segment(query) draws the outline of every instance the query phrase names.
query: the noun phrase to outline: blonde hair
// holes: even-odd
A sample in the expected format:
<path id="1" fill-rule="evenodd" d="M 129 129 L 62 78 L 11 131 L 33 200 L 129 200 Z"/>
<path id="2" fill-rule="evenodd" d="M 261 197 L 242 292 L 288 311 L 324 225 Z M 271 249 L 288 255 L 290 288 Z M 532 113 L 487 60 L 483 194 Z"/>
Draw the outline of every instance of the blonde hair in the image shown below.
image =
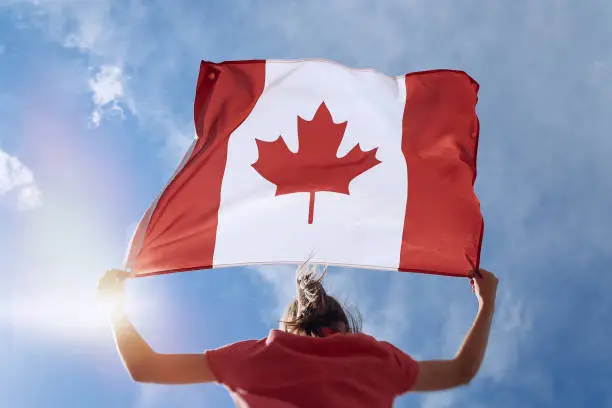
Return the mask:
<path id="1" fill-rule="evenodd" d="M 323 337 L 325 327 L 333 332 L 343 332 L 356 333 L 361 331 L 361 317 L 357 311 L 348 312 L 344 306 L 332 296 L 328 295 L 323 286 L 323 280 L 327 271 L 326 267 L 320 275 L 316 267 L 307 262 L 298 267 L 296 274 L 296 297 L 287 308 L 281 321 L 281 330 L 307 336 Z"/>

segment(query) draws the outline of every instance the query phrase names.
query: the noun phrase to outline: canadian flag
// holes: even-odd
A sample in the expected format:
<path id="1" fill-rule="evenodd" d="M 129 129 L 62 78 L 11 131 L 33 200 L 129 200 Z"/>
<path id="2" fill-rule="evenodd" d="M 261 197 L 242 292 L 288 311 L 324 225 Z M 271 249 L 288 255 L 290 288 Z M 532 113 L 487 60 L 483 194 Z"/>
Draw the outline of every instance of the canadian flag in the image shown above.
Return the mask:
<path id="1" fill-rule="evenodd" d="M 478 268 L 484 223 L 474 188 L 479 127 L 476 111 L 478 84 L 464 72 L 448 70 L 427 71 L 392 77 L 373 70 L 358 70 L 327 61 L 267 61 L 201 62 L 193 112 L 197 137 L 164 190 L 143 216 L 131 241 L 125 266 L 138 276 L 216 267 L 273 263 L 301 263 L 310 258 L 313 263 L 463 276 Z"/>

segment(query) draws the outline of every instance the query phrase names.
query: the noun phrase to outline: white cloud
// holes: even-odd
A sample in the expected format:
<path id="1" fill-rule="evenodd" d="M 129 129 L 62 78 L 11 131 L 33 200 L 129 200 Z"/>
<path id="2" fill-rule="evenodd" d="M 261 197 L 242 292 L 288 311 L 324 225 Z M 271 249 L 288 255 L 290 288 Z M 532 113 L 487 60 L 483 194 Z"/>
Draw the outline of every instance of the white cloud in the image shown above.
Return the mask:
<path id="1" fill-rule="evenodd" d="M 5 152 L 0 149 L 0 194 L 5 194 L 12 190 L 34 182 L 34 178 L 31 170 L 21 163 L 18 158 L 14 157 Z"/>
<path id="2" fill-rule="evenodd" d="M 519 356 L 519 348 L 531 333 L 532 329 L 531 315 L 526 310 L 524 304 L 524 300 L 512 294 L 508 291 L 502 290 L 500 294 L 500 298 L 497 302 L 496 311 L 486 358 L 481 369 L 480 375 L 499 382 L 503 381 L 516 367 L 517 360 Z"/>
<path id="3" fill-rule="evenodd" d="M 172 103 L 177 81 L 186 74 L 195 80 L 200 58 L 204 57 L 211 47 L 218 45 L 216 30 L 211 24 L 205 24 L 201 21 L 212 16 L 210 12 L 194 13 L 193 5 L 178 3 L 170 6 L 163 2 L 145 2 L 141 0 L 103 0 L 89 1 L 67 0 L 0 0 L 0 6 L 6 4 L 12 6 L 19 17 L 19 25 L 37 28 L 51 40 L 66 47 L 76 49 L 86 57 L 91 70 L 89 85 L 94 105 L 90 120 L 93 126 L 99 126 L 109 114 L 124 117 L 123 112 L 138 116 L 139 124 L 146 128 L 152 143 L 161 145 L 160 154 L 172 167 L 182 158 L 192 139 L 193 132 L 192 113 L 183 103 L 176 107 Z M 133 78 L 126 78 L 126 72 L 138 72 Z M 152 18 L 156 27 L 164 27 L 162 31 L 151 28 Z"/>
<path id="4" fill-rule="evenodd" d="M 113 65 L 103 65 L 93 77 L 88 82 L 89 88 L 92 94 L 92 101 L 94 105 L 94 109 L 91 120 L 94 126 L 98 126 L 105 114 L 112 113 L 116 113 L 123 117 L 124 113 L 122 106 L 125 97 L 124 84 L 125 78 L 123 73 L 121 67 Z"/>
<path id="5" fill-rule="evenodd" d="M 439 393 L 425 395 L 421 402 L 421 408 L 447 408 L 451 407 L 456 406 L 455 396 L 453 395 L 454 391 L 450 389 L 449 391 L 437 392 Z"/>
<path id="6" fill-rule="evenodd" d="M 42 204 L 42 194 L 40 190 L 34 185 L 27 185 L 20 189 L 18 193 L 18 201 L 19 209 L 24 210 L 31 210 L 41 206 Z"/>
<path id="7" fill-rule="evenodd" d="M 476 402 L 470 398 L 470 393 L 481 384 L 490 381 L 499 383 L 516 381 L 527 374 L 526 370 L 517 373 L 517 363 L 520 356 L 519 351 L 520 347 L 526 344 L 531 330 L 531 317 L 525 309 L 523 299 L 514 295 L 506 288 L 501 286 L 497 301 L 495 314 L 486 355 L 480 370 L 476 378 L 469 387 L 456 388 L 442 393 L 422 394 L 421 408 L 444 408 L 454 406 L 461 406 L 465 403 L 475 407 Z M 475 316 L 475 308 L 457 307 L 457 303 L 449 299 L 446 313 L 436 310 L 431 311 L 430 318 L 437 318 L 444 315 L 445 323 L 437 335 L 443 340 L 437 353 L 441 358 L 448 358 L 453 356 L 467 333 Z M 426 353 L 431 356 L 430 352 Z"/>
<path id="8" fill-rule="evenodd" d="M 17 204 L 19 209 L 24 210 L 30 210 L 39 207 L 42 203 L 42 194 L 36 185 L 32 171 L 26 166 L 16 157 L 12 156 L 0 149 L 0 198 L 5 195 L 13 191 L 17 191 Z"/>
<path id="9" fill-rule="evenodd" d="M 88 82 L 93 95 L 93 100 L 96 105 L 102 107 L 110 103 L 115 102 L 123 96 L 122 73 L 121 68 L 117 66 L 111 66 L 105 65 L 100 68 L 98 73 Z"/>
<path id="10" fill-rule="evenodd" d="M 281 317 L 285 309 L 296 296 L 296 290 L 295 275 L 297 266 L 283 265 L 271 265 L 267 266 L 261 266 L 253 267 L 258 273 L 261 279 L 270 286 L 272 291 L 273 307 L 270 315 L 263 316 L 266 321 L 278 321 Z"/>
<path id="11" fill-rule="evenodd" d="M 113 31 L 108 31 L 109 25 L 113 24 L 109 19 L 109 14 L 111 10 L 111 2 L 102 0 L 103 1 L 90 2 L 79 4 L 79 2 L 70 1 L 58 2 L 63 4 L 63 9 L 61 12 L 65 13 L 65 18 L 71 19 L 76 23 L 71 31 L 69 31 L 63 40 L 63 45 L 67 47 L 74 48 L 87 52 L 94 52 L 97 48 L 105 46 L 105 44 L 113 35 Z"/>
<path id="12" fill-rule="evenodd" d="M 131 26 L 137 25 L 134 19 L 141 15 L 138 0 L 118 3 L 110 0 L 84 1 L 62 0 L 43 1 L 21 0 L 14 0 L 9 2 L 28 19 L 22 19 L 22 24 L 29 24 L 39 28 L 51 39 L 68 48 L 75 48 L 88 57 L 91 67 L 91 77 L 88 83 L 92 98 L 93 108 L 90 119 L 93 126 L 99 126 L 105 116 L 114 115 L 124 118 L 125 108 L 134 115 L 136 106 L 126 85 L 127 79 L 123 68 L 127 59 L 132 66 L 138 65 L 138 50 L 143 48 L 140 39 L 134 37 L 136 32 Z M 132 19 L 122 26 L 114 19 L 120 7 L 122 16 L 126 13 L 125 3 L 129 3 L 129 10 L 133 11 Z M 128 47 L 134 42 L 134 47 Z"/>

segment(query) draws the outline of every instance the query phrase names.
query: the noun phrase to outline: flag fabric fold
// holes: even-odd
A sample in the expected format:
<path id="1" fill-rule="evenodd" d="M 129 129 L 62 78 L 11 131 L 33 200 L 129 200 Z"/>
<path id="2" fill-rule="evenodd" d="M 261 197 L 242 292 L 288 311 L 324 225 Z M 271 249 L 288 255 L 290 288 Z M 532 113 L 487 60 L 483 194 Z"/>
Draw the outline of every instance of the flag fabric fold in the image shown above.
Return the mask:
<path id="1" fill-rule="evenodd" d="M 258 61 L 201 62 L 194 104 L 194 120 L 197 137 L 170 181 L 143 216 L 129 246 L 125 266 L 139 276 L 217 267 L 274 263 L 301 263 L 309 258 L 315 263 L 352 267 L 419 272 L 463 277 L 478 268 L 483 234 L 483 220 L 474 190 L 479 131 L 476 109 L 478 84 L 463 71 L 439 70 L 389 76 L 374 70 L 358 70 L 328 61 Z"/>

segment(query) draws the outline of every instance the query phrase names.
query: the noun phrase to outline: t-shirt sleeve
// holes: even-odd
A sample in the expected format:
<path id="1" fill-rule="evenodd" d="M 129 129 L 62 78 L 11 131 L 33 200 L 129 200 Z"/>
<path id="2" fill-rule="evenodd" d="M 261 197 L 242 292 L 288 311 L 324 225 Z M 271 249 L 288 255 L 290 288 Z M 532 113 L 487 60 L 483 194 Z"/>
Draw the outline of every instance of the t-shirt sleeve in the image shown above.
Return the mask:
<path id="1" fill-rule="evenodd" d="M 245 376 L 248 375 L 249 370 L 245 370 L 245 367 L 252 358 L 261 348 L 265 346 L 264 342 L 256 340 L 247 340 L 224 346 L 216 349 L 206 350 L 205 352 L 210 368 L 218 383 L 225 385 L 232 389 L 239 388 L 248 380 Z"/>
<path id="2" fill-rule="evenodd" d="M 419 367 L 418 362 L 414 360 L 411 356 L 389 343 L 385 342 L 381 342 L 390 350 L 394 358 L 398 372 L 397 377 L 397 395 L 400 395 L 411 390 L 415 385 L 419 372 Z"/>

